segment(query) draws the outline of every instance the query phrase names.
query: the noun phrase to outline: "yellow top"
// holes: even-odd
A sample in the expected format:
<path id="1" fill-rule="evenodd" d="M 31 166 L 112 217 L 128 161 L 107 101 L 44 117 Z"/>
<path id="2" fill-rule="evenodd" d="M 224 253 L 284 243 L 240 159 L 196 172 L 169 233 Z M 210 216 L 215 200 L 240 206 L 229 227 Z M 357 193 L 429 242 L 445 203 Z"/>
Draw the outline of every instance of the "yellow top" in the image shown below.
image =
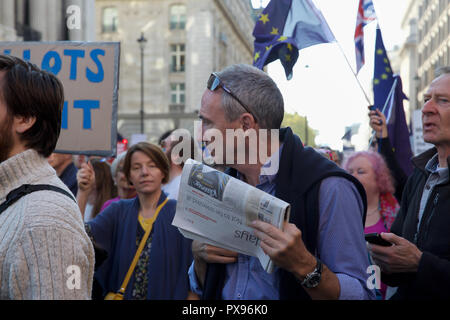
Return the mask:
<path id="1" fill-rule="evenodd" d="M 149 218 L 145 218 L 141 215 L 139 215 L 138 218 L 138 220 L 141 226 L 144 230 L 146 232 L 152 227 L 153 221 L 153 217 Z"/>
<path id="2" fill-rule="evenodd" d="M 143 229 L 147 228 L 145 233 L 140 243 L 133 260 L 131 264 L 123 282 L 118 293 L 123 296 L 125 292 L 125 290 L 133 272 L 138 260 L 147 240 L 152 228 L 153 224 L 157 217 L 160 211 L 163 207 L 168 201 L 167 197 L 156 209 L 155 214 L 150 218 L 144 220 L 139 214 L 138 219 L 142 226 L 142 220 L 144 224 Z M 122 299 L 124 298 L 119 298 Z"/>

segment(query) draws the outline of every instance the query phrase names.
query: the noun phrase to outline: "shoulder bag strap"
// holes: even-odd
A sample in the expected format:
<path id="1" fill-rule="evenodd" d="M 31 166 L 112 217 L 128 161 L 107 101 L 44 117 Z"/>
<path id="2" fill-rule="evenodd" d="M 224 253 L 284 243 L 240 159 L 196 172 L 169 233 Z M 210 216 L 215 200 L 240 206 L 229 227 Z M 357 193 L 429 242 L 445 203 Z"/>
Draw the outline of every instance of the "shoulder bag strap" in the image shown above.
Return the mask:
<path id="1" fill-rule="evenodd" d="M 122 295 L 122 297 L 125 293 L 125 290 L 137 263 L 142 251 L 151 232 L 154 222 L 156 219 L 159 213 L 163 207 L 167 202 L 170 199 L 166 198 L 157 208 L 155 213 L 153 216 L 150 221 L 150 227 L 146 232 L 143 237 L 140 243 L 133 260 L 131 264 L 123 282 L 118 293 Z"/>
<path id="2" fill-rule="evenodd" d="M 33 185 L 29 184 L 25 184 L 9 192 L 6 199 L 7 200 L 0 205 L 0 214 L 22 197 L 33 192 L 39 191 L 48 190 L 54 191 L 65 195 L 72 199 L 75 203 L 76 202 L 75 198 L 69 193 L 63 189 L 56 186 L 45 184 L 41 184 Z"/>

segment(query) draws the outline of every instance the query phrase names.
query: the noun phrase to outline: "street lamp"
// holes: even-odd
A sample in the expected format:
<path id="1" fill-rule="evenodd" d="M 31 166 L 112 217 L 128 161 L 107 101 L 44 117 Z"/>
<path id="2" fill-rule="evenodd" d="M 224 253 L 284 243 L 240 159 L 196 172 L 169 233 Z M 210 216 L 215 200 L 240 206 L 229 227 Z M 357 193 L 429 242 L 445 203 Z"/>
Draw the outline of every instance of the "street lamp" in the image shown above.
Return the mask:
<path id="1" fill-rule="evenodd" d="M 144 50 L 147 40 L 144 36 L 144 32 L 141 32 L 141 36 L 136 40 L 139 44 L 141 52 L 141 103 L 140 116 L 141 134 L 145 133 L 144 132 Z"/>

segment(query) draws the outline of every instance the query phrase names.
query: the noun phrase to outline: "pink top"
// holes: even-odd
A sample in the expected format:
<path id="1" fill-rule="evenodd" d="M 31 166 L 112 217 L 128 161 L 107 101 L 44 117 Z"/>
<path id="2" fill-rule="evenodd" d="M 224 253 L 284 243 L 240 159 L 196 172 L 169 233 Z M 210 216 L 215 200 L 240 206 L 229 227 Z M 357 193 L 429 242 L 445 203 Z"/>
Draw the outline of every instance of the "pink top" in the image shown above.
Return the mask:
<path id="1" fill-rule="evenodd" d="M 106 208 L 112 203 L 120 200 L 120 197 L 115 197 L 117 198 L 113 198 L 106 201 L 101 208 L 100 212 L 101 212 Z"/>
<path id="2" fill-rule="evenodd" d="M 387 230 L 384 224 L 384 221 L 382 217 L 380 217 L 380 218 L 376 224 L 371 226 L 367 227 L 364 228 L 364 232 L 365 234 L 372 233 L 378 233 L 387 232 Z M 380 291 L 383 301 L 385 298 L 387 287 L 383 282 L 381 282 Z"/>
<path id="3" fill-rule="evenodd" d="M 378 233 L 387 232 L 387 230 L 384 224 L 384 220 L 380 217 L 380 218 L 376 224 L 371 226 L 367 227 L 364 228 L 364 232 L 365 234 L 372 233 Z"/>

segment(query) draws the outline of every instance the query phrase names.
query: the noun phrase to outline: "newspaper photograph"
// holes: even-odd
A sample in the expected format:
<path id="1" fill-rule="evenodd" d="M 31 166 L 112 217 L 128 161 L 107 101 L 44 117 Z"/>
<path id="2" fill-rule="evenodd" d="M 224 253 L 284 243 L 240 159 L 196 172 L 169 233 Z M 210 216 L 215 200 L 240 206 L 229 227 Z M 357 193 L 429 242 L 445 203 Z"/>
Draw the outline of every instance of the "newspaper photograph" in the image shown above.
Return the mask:
<path id="1" fill-rule="evenodd" d="M 196 240 L 243 254 L 257 257 L 265 271 L 269 273 L 273 272 L 273 261 L 264 253 L 259 244 L 259 240 L 254 234 L 253 230 L 250 226 L 251 222 L 257 219 L 271 224 L 281 229 L 284 221 L 289 219 L 290 207 L 288 203 L 233 177 L 194 160 L 190 159 L 185 163 L 182 174 L 175 217 L 172 224 L 177 227 L 186 238 Z"/>

